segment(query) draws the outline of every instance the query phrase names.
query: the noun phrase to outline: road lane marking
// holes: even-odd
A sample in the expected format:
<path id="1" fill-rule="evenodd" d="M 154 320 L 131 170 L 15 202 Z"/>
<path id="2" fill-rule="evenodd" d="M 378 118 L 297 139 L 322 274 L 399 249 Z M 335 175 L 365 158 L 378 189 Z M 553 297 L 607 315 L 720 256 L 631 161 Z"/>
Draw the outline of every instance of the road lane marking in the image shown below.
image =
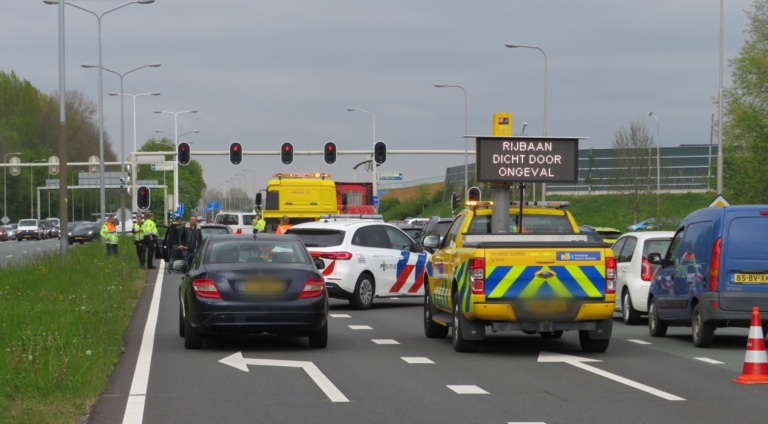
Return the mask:
<path id="1" fill-rule="evenodd" d="M 434 364 L 434 362 L 429 359 L 425 357 L 401 357 L 404 361 L 410 364 Z"/>
<path id="2" fill-rule="evenodd" d="M 393 339 L 372 339 L 373 342 L 379 345 L 399 345 L 400 343 Z"/>
<path id="3" fill-rule="evenodd" d="M 331 317 L 336 318 L 351 318 L 351 316 L 347 314 L 330 314 Z"/>
<path id="4" fill-rule="evenodd" d="M 628 339 L 629 342 L 631 342 L 642 345 L 651 345 L 652 343 L 637 339 Z"/>
<path id="5" fill-rule="evenodd" d="M 398 300 L 401 298 L 397 297 L 392 297 L 389 299 L 394 300 Z"/>
<path id="6" fill-rule="evenodd" d="M 602 362 L 601 360 L 579 357 L 556 353 L 541 351 L 537 362 L 563 362 L 604 377 L 626 385 L 670 401 L 684 401 L 685 399 L 651 387 L 591 366 L 583 362 Z"/>
<path id="7" fill-rule="evenodd" d="M 365 325 L 349 325 L 348 327 L 354 330 L 372 330 L 372 327 Z"/>
<path id="8" fill-rule="evenodd" d="M 447 385 L 448 388 L 458 394 L 488 394 L 490 393 L 482 389 L 475 385 Z"/>
<path id="9" fill-rule="evenodd" d="M 508 422 L 508 424 L 547 424 L 544 422 Z"/>
<path id="10" fill-rule="evenodd" d="M 278 367 L 301 368 L 307 373 L 332 402 L 350 402 L 323 373 L 319 369 L 314 363 L 307 361 L 300 361 L 278 360 L 247 358 L 243 358 L 241 351 L 218 361 L 223 364 L 228 365 L 243 371 L 249 372 L 247 365 L 270 366 Z"/>
<path id="11" fill-rule="evenodd" d="M 144 331 L 141 345 L 127 402 L 123 420 L 123 424 L 142 424 L 145 405 L 147 388 L 153 349 L 156 327 L 162 291 L 164 268 L 165 261 L 160 261 L 160 265 L 157 269 L 157 276 L 155 285 Z"/>
<path id="12" fill-rule="evenodd" d="M 712 359 L 704 357 L 695 357 L 694 359 L 708 363 L 713 364 L 726 364 L 723 362 Z"/>

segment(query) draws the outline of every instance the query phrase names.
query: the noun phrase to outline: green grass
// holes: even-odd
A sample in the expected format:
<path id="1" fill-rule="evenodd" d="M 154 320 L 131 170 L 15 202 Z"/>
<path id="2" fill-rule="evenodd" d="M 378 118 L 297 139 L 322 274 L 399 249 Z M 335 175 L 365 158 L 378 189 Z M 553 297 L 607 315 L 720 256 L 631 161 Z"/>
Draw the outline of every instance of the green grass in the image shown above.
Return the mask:
<path id="1" fill-rule="evenodd" d="M 27 265 L 12 265 L 0 271 L 0 423 L 76 423 L 78 417 L 86 414 L 103 389 L 124 347 L 124 335 L 145 281 L 145 273 L 139 269 L 134 247 L 128 237 L 120 237 L 120 257 L 107 259 L 100 242 L 71 248 L 68 263 L 62 268 L 58 254 L 48 254 Z"/>

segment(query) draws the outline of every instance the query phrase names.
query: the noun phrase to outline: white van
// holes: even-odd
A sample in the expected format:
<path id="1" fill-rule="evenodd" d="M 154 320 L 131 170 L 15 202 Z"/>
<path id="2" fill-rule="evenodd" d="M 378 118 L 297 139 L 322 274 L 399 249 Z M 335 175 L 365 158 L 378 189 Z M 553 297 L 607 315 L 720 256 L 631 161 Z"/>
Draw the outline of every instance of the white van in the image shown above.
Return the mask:
<path id="1" fill-rule="evenodd" d="M 255 216 L 255 212 L 224 212 L 217 214 L 214 223 L 217 224 L 228 225 L 234 234 L 244 234 L 251 235 L 253 232 L 252 222 Z"/>

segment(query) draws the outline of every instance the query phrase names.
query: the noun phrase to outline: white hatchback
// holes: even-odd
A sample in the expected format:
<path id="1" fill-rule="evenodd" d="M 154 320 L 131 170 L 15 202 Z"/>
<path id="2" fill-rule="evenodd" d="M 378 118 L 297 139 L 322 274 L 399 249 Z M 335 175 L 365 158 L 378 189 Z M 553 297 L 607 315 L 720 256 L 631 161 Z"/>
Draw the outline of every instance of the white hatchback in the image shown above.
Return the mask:
<path id="1" fill-rule="evenodd" d="M 618 276 L 617 281 L 615 310 L 621 312 L 624 323 L 628 325 L 634 325 L 639 322 L 641 314 L 646 314 L 648 309 L 647 300 L 652 277 L 656 269 L 648 260 L 648 255 L 652 253 L 658 253 L 664 256 L 675 233 L 671 231 L 643 231 L 623 234 L 613 245 L 612 249 L 617 260 L 617 268 Z"/>
<path id="2" fill-rule="evenodd" d="M 423 286 L 425 267 L 428 255 L 421 246 L 396 226 L 385 223 L 379 219 L 325 218 L 315 222 L 298 224 L 290 228 L 286 233 L 295 235 L 303 241 L 313 257 L 323 259 L 326 268 L 322 270 L 329 296 L 334 298 L 347 299 L 355 309 L 366 309 L 370 307 L 375 297 L 393 297 L 424 296 Z"/>

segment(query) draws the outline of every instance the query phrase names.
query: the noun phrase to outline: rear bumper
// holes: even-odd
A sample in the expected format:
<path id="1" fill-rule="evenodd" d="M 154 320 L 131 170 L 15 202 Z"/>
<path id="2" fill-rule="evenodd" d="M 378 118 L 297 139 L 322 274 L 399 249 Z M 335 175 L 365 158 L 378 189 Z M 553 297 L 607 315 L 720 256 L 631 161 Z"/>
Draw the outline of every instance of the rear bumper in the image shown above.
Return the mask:
<path id="1" fill-rule="evenodd" d="M 768 293 L 734 293 L 706 292 L 701 295 L 700 301 L 702 317 L 705 322 L 714 322 L 726 326 L 748 327 L 751 321 L 753 307 L 758 307 L 762 313 L 762 323 L 768 323 L 768 314 L 764 313 L 768 310 Z M 712 302 L 717 302 L 718 306 L 713 306 Z"/>
<path id="2" fill-rule="evenodd" d="M 558 313 L 539 313 L 533 314 L 524 310 L 523 301 L 518 301 L 506 303 L 474 303 L 474 315 L 476 319 L 491 321 L 524 322 L 528 323 L 549 322 L 579 322 L 604 320 L 613 317 L 615 301 L 571 301 L 566 312 Z"/>
<path id="3" fill-rule="evenodd" d="M 348 291 L 340 286 L 337 282 L 328 282 L 326 279 L 326 289 L 329 297 L 339 299 L 348 299 L 352 296 L 352 292 Z"/>

